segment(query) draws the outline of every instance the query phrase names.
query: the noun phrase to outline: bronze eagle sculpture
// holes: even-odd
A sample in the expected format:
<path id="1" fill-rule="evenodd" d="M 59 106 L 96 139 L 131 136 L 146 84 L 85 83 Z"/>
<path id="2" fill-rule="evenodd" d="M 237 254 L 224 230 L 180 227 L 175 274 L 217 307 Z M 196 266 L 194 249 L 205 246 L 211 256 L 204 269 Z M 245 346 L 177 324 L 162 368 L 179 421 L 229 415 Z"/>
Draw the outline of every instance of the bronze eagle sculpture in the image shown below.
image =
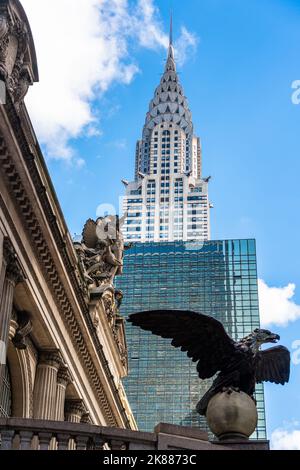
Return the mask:
<path id="1" fill-rule="evenodd" d="M 239 341 L 234 341 L 227 333 L 222 323 L 210 316 L 194 312 L 174 310 L 170 311 L 163 310 L 161 311 L 149 311 L 130 315 L 128 321 L 133 325 L 166 339 L 172 339 L 172 346 L 179 348 L 189 356 L 194 362 L 198 362 L 197 371 L 200 379 L 211 379 L 218 373 L 212 385 L 197 405 L 198 414 L 205 416 L 208 404 L 212 397 L 222 391 L 229 388 L 246 393 L 254 399 L 255 384 L 267 381 L 283 385 L 289 381 L 290 369 L 290 352 L 283 346 L 278 346 L 264 350 L 260 350 L 261 345 L 267 343 L 276 343 L 281 338 L 267 329 L 256 329 L 249 335 Z"/>

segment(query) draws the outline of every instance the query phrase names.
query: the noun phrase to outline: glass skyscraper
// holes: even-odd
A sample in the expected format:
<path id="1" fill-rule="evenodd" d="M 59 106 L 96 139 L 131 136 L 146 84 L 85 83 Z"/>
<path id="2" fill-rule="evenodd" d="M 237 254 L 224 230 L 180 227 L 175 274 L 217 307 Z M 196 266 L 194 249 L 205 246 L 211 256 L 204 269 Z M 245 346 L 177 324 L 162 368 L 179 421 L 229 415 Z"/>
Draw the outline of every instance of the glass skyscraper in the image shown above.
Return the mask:
<path id="1" fill-rule="evenodd" d="M 120 310 L 125 317 L 136 312 L 161 309 L 177 309 L 190 310 L 210 315 L 221 321 L 230 335 L 237 340 L 247 335 L 259 326 L 259 315 L 255 240 L 229 240 L 224 241 L 139 243 L 126 252 L 124 263 L 124 275 L 117 280 L 117 287 L 124 291 L 124 301 Z M 125 382 L 127 395 L 140 430 L 151 431 L 160 422 L 202 427 L 206 427 L 205 418 L 199 416 L 195 410 L 196 404 L 210 385 L 210 381 L 200 381 L 196 371 L 196 365 L 183 353 L 170 345 L 170 341 L 161 339 L 128 324 L 126 329 L 129 355 L 129 375 Z M 263 386 L 258 386 L 256 395 L 259 417 L 258 427 L 254 437 L 261 439 L 266 438 Z"/>

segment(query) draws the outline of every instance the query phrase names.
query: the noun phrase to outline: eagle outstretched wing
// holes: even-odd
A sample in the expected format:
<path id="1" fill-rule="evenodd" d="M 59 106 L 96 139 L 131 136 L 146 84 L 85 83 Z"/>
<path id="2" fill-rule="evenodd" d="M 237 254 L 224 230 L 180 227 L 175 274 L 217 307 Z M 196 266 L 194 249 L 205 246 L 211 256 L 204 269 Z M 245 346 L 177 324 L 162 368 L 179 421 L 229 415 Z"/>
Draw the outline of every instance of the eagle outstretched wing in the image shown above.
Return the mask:
<path id="1" fill-rule="evenodd" d="M 290 353 L 288 349 L 283 346 L 278 346 L 259 352 L 256 357 L 256 382 L 261 383 L 265 381 L 283 385 L 289 381 L 290 371 Z"/>
<path id="2" fill-rule="evenodd" d="M 172 346 L 179 348 L 184 352 L 195 362 L 199 361 L 197 367 L 198 374 L 201 379 L 205 379 L 213 377 L 218 371 L 222 371 L 236 352 L 235 343 L 227 334 L 222 324 L 217 320 L 211 317 L 198 313 L 186 311 L 171 311 L 163 310 L 161 311 L 152 311 L 133 314 L 130 316 L 128 321 L 134 325 L 167 339 L 172 339 Z"/>
<path id="3" fill-rule="evenodd" d="M 94 249 L 96 247 L 98 239 L 96 230 L 97 226 L 96 222 L 94 220 L 90 219 L 86 222 L 82 234 L 83 242 L 88 248 Z"/>

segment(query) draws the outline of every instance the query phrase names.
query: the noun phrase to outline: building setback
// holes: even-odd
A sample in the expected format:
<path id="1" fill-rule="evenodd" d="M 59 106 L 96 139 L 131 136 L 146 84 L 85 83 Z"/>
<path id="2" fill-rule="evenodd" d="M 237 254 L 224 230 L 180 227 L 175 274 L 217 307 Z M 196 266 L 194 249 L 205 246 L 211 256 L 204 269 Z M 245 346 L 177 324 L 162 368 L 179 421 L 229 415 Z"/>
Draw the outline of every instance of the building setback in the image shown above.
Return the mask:
<path id="1" fill-rule="evenodd" d="M 235 339 L 240 339 L 259 327 L 258 291 L 257 282 L 256 249 L 255 240 L 227 240 L 229 241 L 185 242 L 138 243 L 125 254 L 124 276 L 117 279 L 117 287 L 124 291 L 124 300 L 121 313 L 126 316 L 137 312 L 161 309 L 184 309 L 211 315 L 222 322 L 229 334 Z M 151 431 L 159 422 L 206 428 L 205 419 L 197 414 L 195 409 L 197 402 L 210 386 L 210 381 L 200 381 L 196 371 L 196 365 L 179 350 L 172 347 L 169 341 L 152 335 L 128 324 L 126 333 L 129 355 L 129 375 L 125 380 L 125 389 L 140 431 Z M 255 437 L 262 440 L 266 435 L 263 386 L 259 385 L 256 396 L 258 405 L 259 421 Z"/>

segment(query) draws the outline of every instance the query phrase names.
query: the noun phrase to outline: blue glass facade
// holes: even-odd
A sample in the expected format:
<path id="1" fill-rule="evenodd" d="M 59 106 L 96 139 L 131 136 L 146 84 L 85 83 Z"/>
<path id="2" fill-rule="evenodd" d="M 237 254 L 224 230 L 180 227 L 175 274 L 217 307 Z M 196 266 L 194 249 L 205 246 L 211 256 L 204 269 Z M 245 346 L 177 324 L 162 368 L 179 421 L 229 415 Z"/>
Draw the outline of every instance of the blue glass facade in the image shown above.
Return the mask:
<path id="1" fill-rule="evenodd" d="M 126 316 L 136 312 L 160 309 L 186 309 L 211 315 L 221 321 L 230 335 L 235 339 L 240 339 L 259 326 L 259 315 L 255 240 L 228 240 L 230 241 L 184 242 L 170 242 L 137 244 L 126 252 L 124 263 L 124 275 L 118 278 L 116 286 L 124 291 L 124 301 L 121 308 L 121 313 Z M 206 426 L 205 420 L 196 413 L 195 407 L 200 398 L 210 385 L 210 381 L 199 381 L 195 365 L 180 351 L 172 347 L 169 340 L 164 340 L 127 324 L 127 339 L 129 355 L 129 375 L 124 384 L 128 398 L 140 430 L 151 432 L 159 421 L 190 426 Z M 255 437 L 261 439 L 266 438 L 263 386 L 258 386 L 257 391 L 259 422 Z"/>

